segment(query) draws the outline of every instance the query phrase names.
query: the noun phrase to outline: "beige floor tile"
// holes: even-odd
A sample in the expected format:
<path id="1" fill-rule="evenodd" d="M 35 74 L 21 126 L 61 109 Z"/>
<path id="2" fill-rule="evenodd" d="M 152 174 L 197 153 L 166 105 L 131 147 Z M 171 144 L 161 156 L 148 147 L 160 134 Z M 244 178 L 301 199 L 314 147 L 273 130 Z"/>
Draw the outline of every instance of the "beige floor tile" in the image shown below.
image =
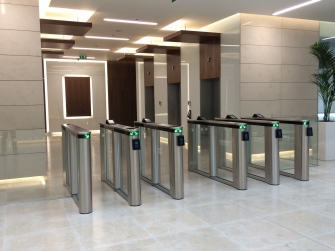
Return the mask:
<path id="1" fill-rule="evenodd" d="M 136 241 L 132 241 L 111 246 L 98 248 L 90 251 L 92 251 L 141 251 L 155 251 L 159 250 L 162 251 L 166 250 L 158 241 L 152 238 L 148 239 L 145 239 Z"/>
<path id="2" fill-rule="evenodd" d="M 317 213 L 307 210 L 296 210 L 298 211 L 293 211 L 279 214 L 267 217 L 266 218 L 282 226 L 308 237 L 312 237 L 318 235 L 329 233 L 335 230 L 335 220 Z"/>
<path id="3" fill-rule="evenodd" d="M 335 249 L 335 230 L 334 232 L 323 235 L 322 235 L 312 238 L 313 239 L 318 242 L 322 244 L 327 246 L 328 247 L 333 249 L 334 251 Z"/>
<path id="4" fill-rule="evenodd" d="M 256 215 L 242 208 L 232 204 L 228 202 L 222 202 L 220 203 L 215 203 L 199 206 L 188 208 L 187 211 L 188 211 L 197 217 L 203 220 L 211 225 L 215 225 L 237 221 L 250 218 L 257 217 Z"/>
<path id="5" fill-rule="evenodd" d="M 288 241 L 287 243 L 272 247 L 271 248 L 257 249 L 257 251 L 268 251 L 269 249 L 272 251 L 329 251 L 333 250 L 323 245 L 309 239 L 302 239 L 300 240 L 292 241 Z"/>
<path id="6" fill-rule="evenodd" d="M 152 235 L 162 235 L 177 232 L 183 231 L 190 230 L 201 227 L 208 226 L 208 224 L 204 221 L 183 209 L 174 210 L 159 212 L 152 214 L 135 217 L 136 221 Z"/>
<path id="7" fill-rule="evenodd" d="M 324 205 L 320 206 L 312 207 L 308 208 L 308 209 L 317 213 L 322 214 L 324 215 L 332 218 L 335 219 L 335 203 L 333 204 Z"/>
<path id="8" fill-rule="evenodd" d="M 75 231 L 76 231 L 83 246 L 87 249 L 92 249 L 109 245 L 115 245 L 122 242 L 129 241 L 133 241 L 150 237 L 148 232 L 139 225 L 134 219 L 130 218 L 123 218 L 125 219 L 120 219 L 110 222 L 100 222 L 93 225 L 90 224 L 78 226 L 74 226 Z"/>
<path id="9" fill-rule="evenodd" d="M 238 244 L 230 239 L 221 234 L 220 232 L 210 227 L 205 227 L 207 228 L 203 228 L 190 231 L 183 232 L 175 234 L 160 236 L 162 237 L 157 237 L 158 241 L 163 244 L 166 250 L 187 250 L 198 251 L 209 250 L 213 251 L 218 250 L 233 250 L 235 251 L 244 250 L 243 247 Z"/>
<path id="10" fill-rule="evenodd" d="M 295 240 L 302 238 L 302 236 L 296 233 L 269 221 L 265 219 L 261 218 L 255 218 L 228 224 L 222 224 L 215 227 L 222 232 L 226 237 L 231 239 L 239 243 L 249 250 L 270 247 L 277 244 L 284 243 L 288 241 Z"/>

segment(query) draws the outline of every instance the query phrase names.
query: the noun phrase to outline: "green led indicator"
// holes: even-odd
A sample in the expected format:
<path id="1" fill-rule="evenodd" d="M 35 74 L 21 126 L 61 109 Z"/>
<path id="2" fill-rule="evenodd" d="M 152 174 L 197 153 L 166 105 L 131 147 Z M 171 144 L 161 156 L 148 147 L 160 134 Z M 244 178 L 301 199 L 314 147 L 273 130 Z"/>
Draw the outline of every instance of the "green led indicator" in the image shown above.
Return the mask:
<path id="1" fill-rule="evenodd" d="M 82 59 L 87 59 L 87 56 L 85 55 L 79 55 L 79 58 Z"/>
<path id="2" fill-rule="evenodd" d="M 138 132 L 134 131 L 135 132 L 130 132 L 130 136 L 137 136 L 138 134 Z"/>
<path id="3" fill-rule="evenodd" d="M 90 138 L 90 134 L 86 134 L 84 135 L 86 139 L 89 139 Z"/>
<path id="4" fill-rule="evenodd" d="M 239 129 L 246 129 L 246 125 L 241 125 L 240 124 Z"/>
<path id="5" fill-rule="evenodd" d="M 174 132 L 177 133 L 182 133 L 182 129 L 175 129 Z"/>
<path id="6" fill-rule="evenodd" d="M 310 122 L 307 121 L 303 122 L 303 125 L 309 125 L 309 123 Z"/>
<path id="7" fill-rule="evenodd" d="M 279 124 L 278 123 L 274 123 L 273 126 L 274 127 L 279 127 Z"/>

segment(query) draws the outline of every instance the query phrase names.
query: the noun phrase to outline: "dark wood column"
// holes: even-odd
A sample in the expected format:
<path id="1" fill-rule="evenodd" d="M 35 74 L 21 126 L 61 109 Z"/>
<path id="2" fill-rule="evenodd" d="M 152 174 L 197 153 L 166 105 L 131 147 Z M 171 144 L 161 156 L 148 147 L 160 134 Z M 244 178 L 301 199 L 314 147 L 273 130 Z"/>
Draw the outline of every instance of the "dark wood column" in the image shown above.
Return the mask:
<path id="1" fill-rule="evenodd" d="M 136 88 L 136 65 L 135 61 L 108 61 L 107 65 L 108 71 L 108 90 L 109 112 L 109 119 L 113 119 L 116 123 L 131 126 L 133 126 L 135 121 L 137 120 L 137 111 Z"/>

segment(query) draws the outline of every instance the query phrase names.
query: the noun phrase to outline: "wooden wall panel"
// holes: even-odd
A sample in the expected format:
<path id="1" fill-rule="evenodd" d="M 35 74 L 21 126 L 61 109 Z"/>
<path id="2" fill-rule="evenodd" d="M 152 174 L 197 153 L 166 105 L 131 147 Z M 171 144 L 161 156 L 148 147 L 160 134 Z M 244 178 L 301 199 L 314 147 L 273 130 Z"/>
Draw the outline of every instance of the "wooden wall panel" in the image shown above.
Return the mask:
<path id="1" fill-rule="evenodd" d="M 154 86 L 154 63 L 153 59 L 151 60 L 144 60 L 144 84 L 146 87 L 149 86 Z"/>
<path id="2" fill-rule="evenodd" d="M 115 121 L 116 123 L 130 126 L 134 126 L 134 123 L 137 119 L 137 113 L 136 90 L 136 62 L 108 61 L 108 89 L 109 111 L 109 118 Z"/>
<path id="3" fill-rule="evenodd" d="M 167 83 L 169 84 L 180 83 L 181 81 L 181 64 L 180 51 L 173 53 L 168 53 L 167 56 Z"/>
<path id="4" fill-rule="evenodd" d="M 65 77 L 65 82 L 66 104 L 66 113 L 67 117 L 86 116 L 91 116 L 91 108 L 90 85 L 90 77 Z"/>
<path id="5" fill-rule="evenodd" d="M 221 76 L 221 57 L 220 38 L 213 38 L 213 39 L 203 42 L 200 43 L 200 79 L 207 79 L 220 78 Z"/>

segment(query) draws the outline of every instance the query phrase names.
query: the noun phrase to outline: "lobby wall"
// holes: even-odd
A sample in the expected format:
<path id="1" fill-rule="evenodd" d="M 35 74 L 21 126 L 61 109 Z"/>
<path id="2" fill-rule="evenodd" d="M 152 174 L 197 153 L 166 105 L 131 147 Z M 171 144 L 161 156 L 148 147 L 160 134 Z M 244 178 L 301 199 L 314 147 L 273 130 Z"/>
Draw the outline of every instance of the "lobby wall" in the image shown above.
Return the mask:
<path id="1" fill-rule="evenodd" d="M 30 176 L 38 176 L 46 174 L 46 150 L 43 89 L 40 30 L 38 0 L 6 0 L 0 2 L 0 113 L 0 135 L 1 139 L 0 160 L 0 179 L 18 178 Z"/>
<path id="2" fill-rule="evenodd" d="M 311 75 L 317 71 L 318 67 L 317 63 L 309 54 L 309 46 L 319 40 L 319 21 L 305 20 L 277 17 L 246 14 L 241 14 L 241 38 L 240 51 L 241 55 L 240 108 L 240 112 L 241 116 L 250 116 L 254 113 L 260 113 L 265 116 L 278 117 L 316 116 L 317 112 L 317 89 L 315 85 L 310 83 Z"/>

